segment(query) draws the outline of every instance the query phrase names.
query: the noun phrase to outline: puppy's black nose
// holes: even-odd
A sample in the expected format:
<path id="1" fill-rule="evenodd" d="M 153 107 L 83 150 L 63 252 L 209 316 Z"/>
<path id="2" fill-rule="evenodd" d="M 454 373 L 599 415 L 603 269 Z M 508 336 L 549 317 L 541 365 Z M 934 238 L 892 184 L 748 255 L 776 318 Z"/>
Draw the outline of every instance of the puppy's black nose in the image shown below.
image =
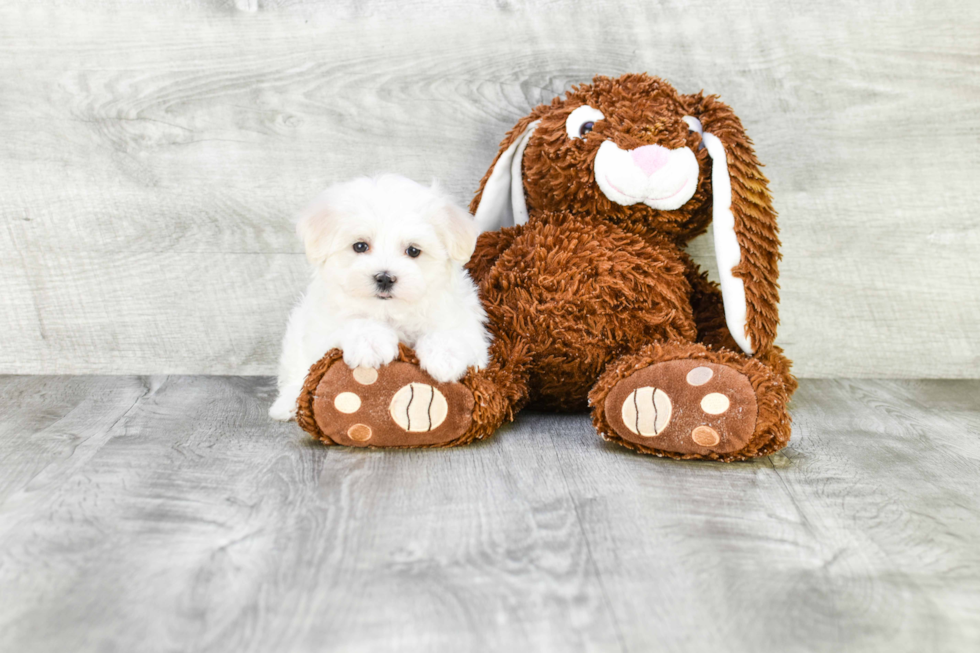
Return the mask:
<path id="1" fill-rule="evenodd" d="M 391 275 L 386 270 L 375 275 L 374 279 L 379 290 L 383 292 L 389 291 L 393 286 L 397 280 L 397 278 Z"/>

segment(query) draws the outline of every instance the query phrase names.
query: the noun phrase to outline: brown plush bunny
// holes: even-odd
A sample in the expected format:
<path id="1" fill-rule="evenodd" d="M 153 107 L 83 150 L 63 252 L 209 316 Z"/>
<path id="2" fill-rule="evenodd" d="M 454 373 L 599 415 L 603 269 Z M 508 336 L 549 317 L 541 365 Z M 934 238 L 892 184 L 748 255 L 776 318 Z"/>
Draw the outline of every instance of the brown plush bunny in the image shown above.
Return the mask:
<path id="1" fill-rule="evenodd" d="M 738 117 L 714 96 L 681 95 L 665 81 L 645 75 L 627 75 L 617 79 L 598 77 L 522 118 L 504 140 L 470 207 L 483 232 L 468 267 L 479 286 L 494 337 L 489 368 L 471 372 L 459 383 L 439 384 L 422 371 L 409 348 L 376 375 L 349 370 L 335 349 L 312 368 L 299 402 L 298 420 L 303 427 L 322 441 L 357 446 L 449 446 L 488 436 L 524 406 L 563 411 L 591 410 L 597 432 L 607 439 L 642 452 L 678 458 L 740 459 L 772 453 L 788 443 L 791 425 L 785 406 L 796 385 L 788 361 L 773 343 L 778 322 L 777 262 L 780 257 L 776 223 L 765 178 Z M 683 246 L 711 225 L 722 287 L 710 282 L 683 250 Z M 339 411 L 332 400 L 343 391 L 360 395 L 362 408 L 352 414 Z"/>

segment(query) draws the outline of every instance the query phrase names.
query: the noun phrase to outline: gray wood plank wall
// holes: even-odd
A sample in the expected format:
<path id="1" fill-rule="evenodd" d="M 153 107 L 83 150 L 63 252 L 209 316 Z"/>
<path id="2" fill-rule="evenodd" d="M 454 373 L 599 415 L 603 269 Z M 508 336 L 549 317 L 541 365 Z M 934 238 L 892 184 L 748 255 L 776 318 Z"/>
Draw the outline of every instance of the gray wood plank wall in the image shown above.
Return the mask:
<path id="1" fill-rule="evenodd" d="M 804 376 L 980 377 L 980 4 L 973 0 L 882 2 L 595 2 L 304 1 L 5 0 L 0 12 L 0 373 L 265 373 L 273 371 L 285 315 L 306 281 L 305 262 L 288 218 L 321 187 L 339 178 L 389 169 L 425 180 L 437 176 L 461 202 L 469 199 L 505 131 L 533 106 L 596 74 L 646 70 L 671 80 L 680 90 L 717 92 L 743 116 L 770 177 L 784 237 L 782 342 Z M 707 242 L 693 247 L 701 260 L 709 260 Z"/>

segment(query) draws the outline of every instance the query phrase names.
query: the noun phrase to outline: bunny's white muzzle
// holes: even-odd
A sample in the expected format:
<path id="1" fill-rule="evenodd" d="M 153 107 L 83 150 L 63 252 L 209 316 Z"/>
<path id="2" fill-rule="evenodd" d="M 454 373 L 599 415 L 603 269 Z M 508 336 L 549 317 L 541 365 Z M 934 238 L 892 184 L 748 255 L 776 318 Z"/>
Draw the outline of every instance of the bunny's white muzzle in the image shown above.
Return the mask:
<path id="1" fill-rule="evenodd" d="M 594 169 L 596 182 L 606 197 L 620 205 L 628 206 L 641 202 L 656 210 L 673 210 L 681 207 L 695 194 L 700 169 L 694 152 L 686 146 L 672 150 L 658 145 L 649 145 L 631 150 L 623 150 L 611 141 L 607 140 L 602 143 L 595 158 Z"/>

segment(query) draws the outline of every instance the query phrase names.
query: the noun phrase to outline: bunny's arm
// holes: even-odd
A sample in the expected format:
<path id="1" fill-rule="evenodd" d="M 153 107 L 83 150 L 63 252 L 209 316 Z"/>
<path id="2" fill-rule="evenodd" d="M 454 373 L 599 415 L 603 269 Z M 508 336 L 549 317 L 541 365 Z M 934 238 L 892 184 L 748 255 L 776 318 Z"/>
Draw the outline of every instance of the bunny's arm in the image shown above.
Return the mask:
<path id="1" fill-rule="evenodd" d="M 481 283 L 502 253 L 508 249 L 514 241 L 523 231 L 523 225 L 512 226 L 493 231 L 488 231 L 480 234 L 475 250 L 466 267 L 474 281 L 479 285 Z"/>

